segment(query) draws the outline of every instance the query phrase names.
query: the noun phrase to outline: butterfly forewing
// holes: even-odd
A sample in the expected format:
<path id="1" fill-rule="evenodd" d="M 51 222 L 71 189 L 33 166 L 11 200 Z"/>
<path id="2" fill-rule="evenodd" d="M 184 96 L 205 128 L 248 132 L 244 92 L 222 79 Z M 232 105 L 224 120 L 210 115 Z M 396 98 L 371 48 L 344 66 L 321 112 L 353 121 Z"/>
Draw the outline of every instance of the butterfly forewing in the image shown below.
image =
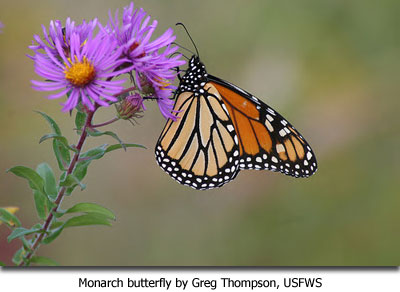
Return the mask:
<path id="1" fill-rule="evenodd" d="M 311 148 L 299 132 L 285 119 L 278 113 L 263 102 L 246 91 L 234 85 L 213 76 L 209 75 L 209 79 L 214 83 L 227 107 L 234 124 L 236 132 L 239 138 L 240 150 L 240 169 L 268 169 L 274 171 L 279 171 L 285 174 L 297 177 L 307 177 L 313 174 L 317 168 L 317 162 Z"/>

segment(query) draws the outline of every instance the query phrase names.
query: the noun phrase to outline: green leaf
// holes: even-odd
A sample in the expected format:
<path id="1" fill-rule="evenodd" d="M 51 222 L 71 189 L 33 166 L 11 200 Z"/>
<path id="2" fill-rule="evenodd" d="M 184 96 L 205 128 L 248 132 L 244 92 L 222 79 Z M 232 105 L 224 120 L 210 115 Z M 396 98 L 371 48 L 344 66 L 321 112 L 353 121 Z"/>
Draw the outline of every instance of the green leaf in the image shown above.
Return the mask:
<path id="1" fill-rule="evenodd" d="M 125 145 L 122 141 L 118 136 L 117 134 L 111 131 L 99 132 L 101 131 L 89 131 L 88 129 L 88 134 L 91 136 L 96 137 L 104 135 L 107 135 L 112 137 L 117 140 L 122 147 L 122 148 L 126 149 Z"/>
<path id="2" fill-rule="evenodd" d="M 59 134 L 51 133 L 51 134 L 47 134 L 41 137 L 39 141 L 39 144 L 45 141 L 45 140 L 52 139 L 57 139 L 64 143 L 65 142 L 68 140 L 63 136 L 57 135 Z"/>
<path id="3" fill-rule="evenodd" d="M 69 145 L 68 142 L 67 138 L 54 133 L 50 133 L 52 134 L 47 134 L 41 137 L 39 141 L 39 144 L 46 140 L 50 139 L 54 139 L 59 141 L 65 148 L 74 152 L 77 152 L 77 149 L 74 148 Z"/>
<path id="4" fill-rule="evenodd" d="M 78 180 L 81 180 L 86 176 L 88 165 L 89 167 L 90 161 L 83 161 L 79 163 L 78 163 L 75 168 L 73 173 Z"/>
<path id="5" fill-rule="evenodd" d="M 31 229 L 36 229 L 34 228 L 38 229 L 39 227 L 39 229 L 43 226 L 39 223 L 37 223 L 33 225 Z"/>
<path id="6" fill-rule="evenodd" d="M 80 155 L 80 159 L 86 160 L 92 160 L 101 158 L 105 153 L 107 146 L 107 144 L 103 144 L 103 145 L 91 149 L 86 152 L 85 152 Z"/>
<path id="7" fill-rule="evenodd" d="M 39 218 L 43 220 L 47 217 L 51 210 L 55 205 L 55 204 L 50 201 L 45 195 L 37 191 L 34 191 L 34 198 L 36 210 L 39 217 Z"/>
<path id="8" fill-rule="evenodd" d="M 36 112 L 42 115 L 46 120 L 47 121 L 54 132 L 56 134 L 61 136 L 62 134 L 60 129 L 56 122 L 49 116 L 43 112 L 37 111 Z"/>
<path id="9" fill-rule="evenodd" d="M 89 213 L 87 214 L 78 216 L 70 218 L 65 222 L 64 227 L 74 227 L 78 226 L 95 225 L 104 225 L 111 226 L 111 224 L 106 216 L 105 216 L 101 214 Z"/>
<path id="10" fill-rule="evenodd" d="M 8 237 L 8 242 L 12 241 L 13 239 L 17 238 L 34 233 L 35 233 L 41 230 L 39 226 L 39 228 L 35 227 L 34 228 L 28 229 L 21 227 L 16 227 Z"/>
<path id="11" fill-rule="evenodd" d="M 57 186 L 55 177 L 53 171 L 50 166 L 46 163 L 41 163 L 43 164 L 39 164 L 36 170 L 39 175 L 43 178 L 44 182 L 44 190 L 50 199 L 54 201 L 56 199 L 57 195 Z"/>
<path id="12" fill-rule="evenodd" d="M 16 251 L 12 259 L 12 262 L 16 265 L 17 265 L 22 261 L 24 254 L 25 256 L 26 250 L 23 248 L 25 247 L 21 247 L 20 249 Z"/>
<path id="13" fill-rule="evenodd" d="M 94 213 L 103 215 L 107 218 L 110 219 L 115 220 L 115 216 L 113 212 L 106 208 L 100 205 L 93 203 L 79 203 L 68 209 L 65 213 L 74 213 L 81 212 L 90 213 Z"/>
<path id="14" fill-rule="evenodd" d="M 78 185 L 81 187 L 81 190 L 84 190 L 86 187 L 87 186 L 80 182 L 80 181 L 75 175 L 71 174 L 69 174 L 64 180 L 60 181 L 60 186 L 68 187 L 69 188 L 74 187 Z"/>
<path id="15" fill-rule="evenodd" d="M 119 149 L 124 148 L 124 149 L 126 148 L 135 147 L 147 149 L 145 146 L 138 144 L 134 144 L 130 143 L 128 144 L 124 144 L 125 148 L 124 146 L 123 148 L 121 144 L 116 144 L 108 146 L 105 151 L 106 153 Z"/>
<path id="16" fill-rule="evenodd" d="M 55 261 L 52 259 L 42 256 L 33 256 L 30 260 L 29 262 L 45 266 L 59 266 L 59 264 Z"/>
<path id="17" fill-rule="evenodd" d="M 77 130 L 82 130 L 83 127 L 86 121 L 86 114 L 80 111 L 77 111 L 75 119 L 75 123 Z"/>
<path id="18" fill-rule="evenodd" d="M 61 221 L 56 221 L 54 220 L 51 225 L 50 230 L 53 230 L 63 225 L 65 223 Z"/>
<path id="19" fill-rule="evenodd" d="M 68 188 L 77 186 L 79 184 L 79 180 L 74 176 L 70 174 L 64 180 L 60 181 L 60 186 Z"/>
<path id="20" fill-rule="evenodd" d="M 65 172 L 64 172 L 60 175 L 60 179 L 58 180 L 63 181 L 64 180 L 67 174 L 66 170 Z"/>
<path id="21" fill-rule="evenodd" d="M 25 237 L 21 237 L 20 240 L 21 240 L 26 251 L 31 251 L 31 248 L 33 239 L 29 240 L 28 241 Z"/>
<path id="22" fill-rule="evenodd" d="M 49 244 L 54 240 L 60 235 L 64 228 L 69 227 L 83 226 L 90 225 L 104 225 L 111 226 L 111 224 L 106 216 L 102 214 L 96 213 L 90 213 L 78 216 L 70 218 L 64 223 L 59 221 L 53 223 L 50 231 L 48 235 L 41 241 L 45 244 Z"/>
<path id="23" fill-rule="evenodd" d="M 10 227 L 15 227 L 13 226 L 19 227 L 21 226 L 21 222 L 19 220 L 16 216 L 12 214 L 4 208 L 0 208 L 0 221 L 6 224 Z"/>
<path id="24" fill-rule="evenodd" d="M 63 211 L 57 210 L 57 212 L 53 212 L 53 215 L 56 217 L 54 218 L 59 218 L 63 216 L 65 213 L 65 211 Z"/>
<path id="25" fill-rule="evenodd" d="M 80 181 L 84 178 L 87 172 L 87 169 L 89 165 L 92 160 L 99 159 L 104 156 L 106 150 L 105 150 L 107 145 L 105 143 L 104 145 L 91 149 L 86 152 L 81 154 L 80 159 L 80 160 L 82 160 L 77 163 L 73 172 L 74 176 Z"/>
<path id="26" fill-rule="evenodd" d="M 48 213 L 47 204 L 47 197 L 43 194 L 37 191 L 34 191 L 34 199 L 37 212 L 38 215 L 40 219 L 44 220 L 46 217 Z"/>
<path id="27" fill-rule="evenodd" d="M 53 142 L 53 150 L 57 160 L 58 164 L 60 170 L 65 171 L 67 166 L 70 162 L 71 159 L 70 156 L 69 148 L 67 147 L 57 139 L 54 139 Z"/>
<path id="28" fill-rule="evenodd" d="M 64 222 L 60 221 L 53 221 L 51 224 L 50 229 L 47 235 L 42 241 L 45 244 L 49 244 L 59 236 L 64 228 Z"/>
<path id="29" fill-rule="evenodd" d="M 61 226 L 57 228 L 50 231 L 49 234 L 41 241 L 45 244 L 49 244 L 50 243 L 58 237 L 61 233 L 64 227 L 64 225 L 61 225 Z"/>
<path id="30" fill-rule="evenodd" d="M 43 192 L 44 188 L 44 181 L 40 175 L 32 169 L 24 166 L 17 166 L 7 170 L 7 172 L 11 172 L 20 177 L 22 177 L 28 180 L 31 187 L 33 189 Z"/>
<path id="31" fill-rule="evenodd" d="M 109 146 L 106 145 L 108 144 L 105 144 L 98 147 L 91 149 L 86 152 L 81 154 L 80 156 L 80 160 L 77 164 L 75 168 L 73 173 L 77 179 L 78 178 L 81 181 L 85 176 L 87 172 L 87 169 L 89 165 L 92 160 L 99 159 L 103 157 L 105 153 L 109 152 L 114 150 L 123 148 L 122 144 L 117 144 Z M 137 144 L 125 144 L 125 147 L 138 147 L 145 148 L 144 146 Z"/>
<path id="32" fill-rule="evenodd" d="M 108 219 L 114 219 L 115 217 L 113 213 L 107 209 L 98 205 L 97 205 L 96 213 L 89 213 L 82 215 L 70 218 L 64 223 L 60 221 L 54 221 L 51 226 L 50 230 L 47 236 L 41 241 L 45 244 L 49 244 L 54 240 L 60 235 L 64 228 L 69 227 L 83 226 L 90 225 L 103 225 L 112 226 Z M 71 208 L 69 208 L 73 210 L 67 213 L 71 213 L 75 212 L 73 208 L 75 208 L 76 212 L 86 212 L 84 209 L 93 211 L 96 207 L 94 206 L 91 207 L 82 205 L 78 204 Z M 87 204 L 94 205 L 96 204 L 84 203 L 82 204 Z"/>
<path id="33" fill-rule="evenodd" d="M 5 263 L 1 261 L 0 262 L 0 266 L 5 266 Z"/>

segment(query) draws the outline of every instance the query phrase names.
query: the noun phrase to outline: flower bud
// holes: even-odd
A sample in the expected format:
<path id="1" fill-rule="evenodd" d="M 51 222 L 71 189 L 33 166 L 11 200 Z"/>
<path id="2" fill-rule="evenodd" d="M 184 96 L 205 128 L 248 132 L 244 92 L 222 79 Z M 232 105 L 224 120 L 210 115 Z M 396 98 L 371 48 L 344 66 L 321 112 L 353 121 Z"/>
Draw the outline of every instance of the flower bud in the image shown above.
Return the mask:
<path id="1" fill-rule="evenodd" d="M 142 113 L 145 108 L 143 104 L 143 99 L 139 94 L 135 93 L 134 95 L 127 96 L 120 104 L 116 106 L 117 108 L 118 117 L 122 119 L 127 120 L 134 118 L 138 118 L 141 117 L 138 113 Z"/>

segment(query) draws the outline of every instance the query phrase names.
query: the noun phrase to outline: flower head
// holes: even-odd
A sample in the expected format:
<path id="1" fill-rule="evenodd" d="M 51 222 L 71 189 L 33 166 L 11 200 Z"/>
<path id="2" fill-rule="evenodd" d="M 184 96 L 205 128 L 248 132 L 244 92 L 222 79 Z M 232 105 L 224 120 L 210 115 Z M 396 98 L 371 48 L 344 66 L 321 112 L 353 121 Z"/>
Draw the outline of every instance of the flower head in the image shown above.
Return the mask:
<path id="1" fill-rule="evenodd" d="M 179 49 L 173 45 L 175 37 L 171 28 L 167 29 L 161 36 L 151 41 L 151 37 L 157 26 L 157 22 L 155 19 L 150 25 L 150 16 L 142 9 L 138 9 L 134 10 L 133 3 L 123 9 L 122 25 L 118 21 L 118 10 L 113 18 L 110 14 L 110 21 L 106 30 L 112 32 L 119 45 L 122 49 L 122 54 L 134 68 L 135 81 L 140 90 L 149 85 L 152 89 L 151 97 L 157 99 L 160 110 L 165 117 L 175 119 L 175 116 L 171 114 L 173 103 L 167 99 L 175 88 L 172 83 L 176 76 L 175 68 L 184 64 L 180 54 L 173 57 L 169 57 Z"/>
<path id="2" fill-rule="evenodd" d="M 50 46 L 39 47 L 45 52 L 39 52 L 37 47 L 33 48 L 35 54 L 32 58 L 35 63 L 35 70 L 37 74 L 46 79 L 46 82 L 32 80 L 33 88 L 42 91 L 60 91 L 47 97 L 51 99 L 59 98 L 65 95 L 69 96 L 63 106 L 63 111 L 69 111 L 76 107 L 79 102 L 86 106 L 93 111 L 96 106 L 108 106 L 110 102 L 114 102 L 118 99 L 113 96 L 121 91 L 124 80 L 111 80 L 111 78 L 131 70 L 133 68 L 117 69 L 125 60 L 120 58 L 121 54 L 121 50 L 114 39 L 102 32 L 93 37 L 93 30 L 84 35 L 82 39 L 82 33 L 71 31 L 65 34 L 65 40 L 61 38 L 59 34 L 49 34 L 48 44 L 54 43 L 54 47 Z M 68 47 L 63 46 L 68 43 Z"/>
<path id="3" fill-rule="evenodd" d="M 157 100 L 161 113 L 167 118 L 175 119 L 173 112 L 173 102 L 169 98 L 174 89 L 173 82 L 177 74 L 176 68 L 184 64 L 180 54 L 176 54 L 178 47 L 173 45 L 175 37 L 171 28 L 167 29 L 161 36 L 152 40 L 152 36 L 157 26 L 157 20 L 150 21 L 150 16 L 142 9 L 134 9 L 133 2 L 123 10 L 122 21 L 118 20 L 118 10 L 114 17 L 110 15 L 109 24 L 104 27 L 95 19 L 88 22 L 84 21 L 78 25 L 68 17 L 64 24 L 59 20 L 51 21 L 48 29 L 43 26 L 43 38 L 35 35 L 33 44 L 29 47 L 34 52 L 34 56 L 29 56 L 35 63 L 35 70 L 37 74 L 46 79 L 46 82 L 40 81 L 32 81 L 34 89 L 45 91 L 57 91 L 57 93 L 50 95 L 50 99 L 59 98 L 67 94 L 67 101 L 63 104 L 63 111 L 69 111 L 80 103 L 93 112 L 97 106 L 108 106 L 111 102 L 115 102 L 122 91 L 122 84 L 125 80 L 114 80 L 113 78 L 124 73 L 129 73 L 136 89 L 134 93 L 139 93 L 143 99 L 153 99 Z M 100 30 L 96 35 L 94 31 L 98 26 Z"/>
<path id="4" fill-rule="evenodd" d="M 2 30 L 4 26 L 2 22 L 0 20 L 0 33 L 4 32 Z"/>
<path id="5" fill-rule="evenodd" d="M 76 25 L 74 21 L 69 18 L 67 18 L 64 26 L 60 20 L 51 21 L 48 31 L 44 25 L 42 25 L 43 35 L 44 39 L 43 41 L 39 35 L 34 35 L 34 39 L 38 44 L 33 43 L 29 48 L 33 50 L 37 53 L 40 50 L 50 51 L 54 56 L 58 56 L 58 50 L 56 46 L 56 39 L 63 50 L 65 55 L 69 55 L 70 47 L 70 42 L 72 34 L 78 34 L 80 39 L 82 43 L 92 34 L 98 23 L 97 19 L 92 20 L 88 22 L 83 20 L 82 24 Z"/>

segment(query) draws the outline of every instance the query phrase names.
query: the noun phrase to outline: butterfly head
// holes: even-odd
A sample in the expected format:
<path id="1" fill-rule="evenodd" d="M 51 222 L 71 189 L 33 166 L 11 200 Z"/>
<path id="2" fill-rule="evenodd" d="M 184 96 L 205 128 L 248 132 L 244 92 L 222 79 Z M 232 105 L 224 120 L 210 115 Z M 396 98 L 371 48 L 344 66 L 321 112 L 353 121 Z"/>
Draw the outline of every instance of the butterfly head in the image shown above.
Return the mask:
<path id="1" fill-rule="evenodd" d="M 208 75 L 204 65 L 200 60 L 197 55 L 193 55 L 189 62 L 188 68 L 185 74 L 182 78 L 179 88 L 182 91 L 189 91 L 194 92 L 196 96 L 201 93 L 200 90 L 204 85 L 207 81 L 207 77 Z"/>

